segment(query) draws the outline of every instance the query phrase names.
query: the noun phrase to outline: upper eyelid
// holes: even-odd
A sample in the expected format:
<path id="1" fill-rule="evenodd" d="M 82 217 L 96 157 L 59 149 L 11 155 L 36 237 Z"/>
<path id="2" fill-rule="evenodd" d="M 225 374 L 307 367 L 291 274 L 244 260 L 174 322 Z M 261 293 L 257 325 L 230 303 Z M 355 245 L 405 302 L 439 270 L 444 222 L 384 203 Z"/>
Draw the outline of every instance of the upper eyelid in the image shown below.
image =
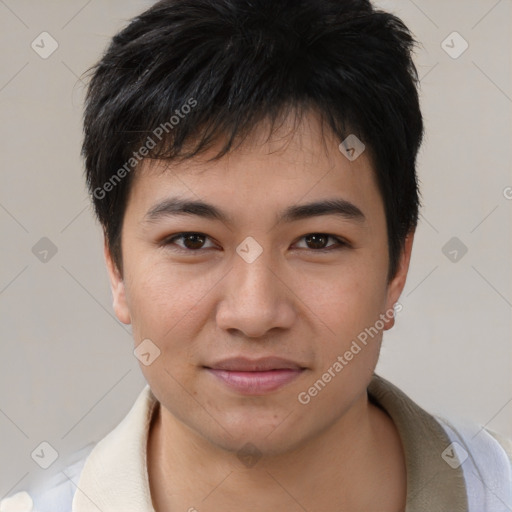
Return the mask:
<path id="1" fill-rule="evenodd" d="M 164 245 L 172 242 L 176 239 L 181 239 L 182 241 L 184 237 L 191 234 L 198 235 L 202 236 L 209 240 L 213 242 L 213 240 L 210 236 L 200 232 L 180 232 L 182 233 L 177 233 L 166 238 L 162 240 L 162 244 Z M 182 249 L 192 252 L 195 252 L 192 250 L 188 249 L 178 246 Z M 194 251 L 197 252 L 198 250 Z"/>
<path id="2" fill-rule="evenodd" d="M 327 235 L 327 238 L 331 238 L 335 240 L 337 244 L 342 246 L 346 246 L 350 245 L 349 242 L 342 237 L 333 234 L 320 232 L 312 232 L 301 236 L 298 240 L 299 241 L 310 235 L 315 234 Z M 310 249 L 317 252 L 323 250 L 321 249 Z"/>
<path id="3" fill-rule="evenodd" d="M 180 232 L 165 238 L 162 242 L 163 245 L 168 244 L 172 242 L 176 239 L 183 239 L 187 235 L 200 235 L 213 242 L 212 237 L 201 232 Z M 333 239 L 340 245 L 351 245 L 344 238 L 336 235 L 324 232 L 310 232 L 300 236 L 296 241 L 299 241 L 310 235 L 317 234 L 325 235 L 329 238 Z M 197 252 L 204 248 L 194 250 L 185 248 L 178 245 L 179 248 L 184 250 L 188 252 Z M 317 252 L 323 249 L 310 249 Z"/>

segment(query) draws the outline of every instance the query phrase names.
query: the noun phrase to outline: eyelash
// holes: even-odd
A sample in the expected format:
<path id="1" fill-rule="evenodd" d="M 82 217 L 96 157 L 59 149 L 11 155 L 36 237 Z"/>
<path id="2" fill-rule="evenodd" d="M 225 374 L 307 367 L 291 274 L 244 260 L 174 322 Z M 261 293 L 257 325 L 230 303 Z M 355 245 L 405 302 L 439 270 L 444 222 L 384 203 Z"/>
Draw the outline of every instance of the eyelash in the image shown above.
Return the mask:
<path id="1" fill-rule="evenodd" d="M 177 245 L 173 242 L 178 239 L 182 239 L 187 236 L 192 235 L 198 235 L 207 239 L 211 240 L 209 236 L 203 233 L 197 232 L 183 232 L 171 236 L 162 241 L 161 246 L 167 247 L 174 244 L 176 247 L 171 249 L 178 252 L 182 252 L 191 254 L 194 253 L 199 253 L 202 251 L 211 248 L 188 249 Z M 320 249 L 316 249 L 302 248 L 302 250 L 307 250 L 315 252 L 326 253 L 330 252 L 330 251 L 342 249 L 350 246 L 350 244 L 344 240 L 336 236 L 327 233 L 313 232 L 302 236 L 299 240 L 301 240 L 312 235 L 321 235 L 327 237 L 328 240 L 332 239 L 336 241 L 336 245 Z"/>

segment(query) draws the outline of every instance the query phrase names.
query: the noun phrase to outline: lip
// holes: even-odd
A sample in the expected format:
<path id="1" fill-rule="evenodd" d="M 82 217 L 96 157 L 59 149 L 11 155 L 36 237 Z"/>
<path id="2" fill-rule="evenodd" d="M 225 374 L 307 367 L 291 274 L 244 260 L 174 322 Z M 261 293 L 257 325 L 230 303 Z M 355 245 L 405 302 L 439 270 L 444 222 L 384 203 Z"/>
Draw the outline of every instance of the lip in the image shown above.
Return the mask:
<path id="1" fill-rule="evenodd" d="M 294 370 L 303 369 L 303 366 L 293 361 L 278 357 L 265 357 L 256 359 L 252 359 L 244 357 L 234 357 L 221 360 L 205 367 L 213 369 L 231 371 L 246 372 L 261 372 L 273 370 L 290 369 Z"/>
<path id="2" fill-rule="evenodd" d="M 282 387 L 297 378 L 306 368 L 292 361 L 276 357 L 269 357 L 252 360 L 244 357 L 237 357 L 222 360 L 204 368 L 229 388 L 239 393 L 249 395 L 260 395 L 274 391 Z"/>

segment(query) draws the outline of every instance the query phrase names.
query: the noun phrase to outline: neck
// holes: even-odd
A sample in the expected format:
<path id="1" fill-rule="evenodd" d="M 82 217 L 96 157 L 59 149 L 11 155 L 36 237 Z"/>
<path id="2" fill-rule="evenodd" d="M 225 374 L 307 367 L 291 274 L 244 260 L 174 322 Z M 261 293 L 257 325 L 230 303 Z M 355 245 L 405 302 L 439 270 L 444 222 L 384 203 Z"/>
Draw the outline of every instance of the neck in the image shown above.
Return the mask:
<path id="1" fill-rule="evenodd" d="M 290 452 L 274 455 L 262 454 L 255 464 L 246 468 L 234 454 L 214 445 L 187 427 L 160 405 L 156 408 L 148 438 L 148 470 L 152 499 L 156 511 L 206 509 L 210 511 L 243 510 L 249 512 L 264 510 L 335 510 L 364 511 L 373 510 L 397 512 L 405 509 L 406 477 L 404 457 L 400 440 L 394 424 L 387 414 L 369 402 L 365 393 L 344 416 L 315 438 L 309 440 Z"/>

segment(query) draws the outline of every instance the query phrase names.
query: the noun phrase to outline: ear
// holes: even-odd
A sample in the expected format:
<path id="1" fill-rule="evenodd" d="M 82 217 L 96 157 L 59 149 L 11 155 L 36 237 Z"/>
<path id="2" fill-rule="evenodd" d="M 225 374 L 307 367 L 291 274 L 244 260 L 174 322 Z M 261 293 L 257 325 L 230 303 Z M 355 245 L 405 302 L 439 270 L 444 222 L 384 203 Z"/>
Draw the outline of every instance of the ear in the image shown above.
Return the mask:
<path id="1" fill-rule="evenodd" d="M 117 317 L 123 324 L 131 324 L 131 318 L 128 305 L 126 298 L 125 286 L 123 278 L 113 260 L 110 249 L 108 245 L 106 235 L 104 238 L 104 254 L 110 281 L 111 290 L 113 298 L 113 308 Z"/>
<path id="2" fill-rule="evenodd" d="M 405 285 L 411 257 L 413 242 L 415 232 L 413 229 L 406 237 L 399 261 L 397 272 L 388 285 L 386 305 L 386 311 L 391 311 L 397 302 L 402 292 Z M 384 330 L 389 330 L 394 326 L 395 320 L 393 315 L 390 319 L 386 316 L 385 325 Z"/>

